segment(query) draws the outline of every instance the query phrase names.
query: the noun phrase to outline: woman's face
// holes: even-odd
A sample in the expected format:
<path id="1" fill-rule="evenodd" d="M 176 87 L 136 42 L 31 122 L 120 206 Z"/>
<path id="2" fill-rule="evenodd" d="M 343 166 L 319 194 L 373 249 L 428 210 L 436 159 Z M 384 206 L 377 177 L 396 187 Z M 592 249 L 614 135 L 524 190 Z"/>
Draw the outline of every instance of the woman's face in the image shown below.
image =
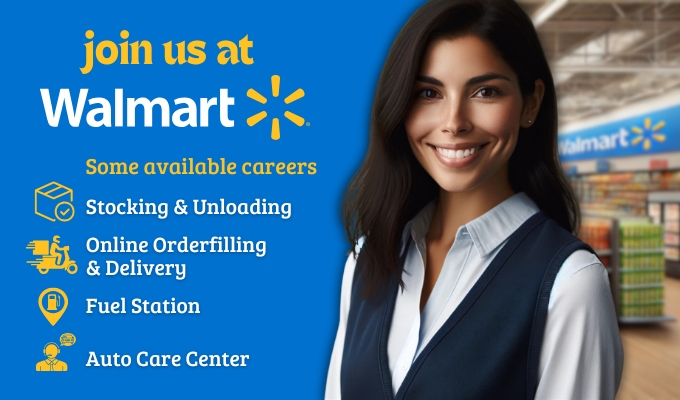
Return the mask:
<path id="1" fill-rule="evenodd" d="M 528 127 L 527 119 L 523 120 L 523 101 L 516 75 L 494 49 L 484 41 L 474 36 L 466 36 L 461 38 L 433 41 L 426 50 L 419 75 L 414 86 L 414 101 L 405 121 L 405 127 L 411 148 L 419 162 L 440 187 L 449 192 L 470 191 L 485 183 L 484 187 L 491 187 L 508 182 L 507 171 L 508 161 L 516 146 L 520 124 Z"/>

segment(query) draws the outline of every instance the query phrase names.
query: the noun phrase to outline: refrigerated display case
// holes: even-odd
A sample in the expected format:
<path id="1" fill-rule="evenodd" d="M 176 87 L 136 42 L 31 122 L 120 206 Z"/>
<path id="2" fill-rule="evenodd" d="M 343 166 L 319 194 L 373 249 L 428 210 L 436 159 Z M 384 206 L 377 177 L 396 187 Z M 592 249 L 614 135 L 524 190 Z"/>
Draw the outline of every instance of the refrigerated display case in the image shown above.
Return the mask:
<path id="1" fill-rule="evenodd" d="M 652 192 L 648 194 L 648 211 L 650 215 L 654 220 L 663 225 L 663 249 L 664 253 L 666 274 L 669 276 L 680 279 L 680 191 L 669 191 L 667 192 Z"/>

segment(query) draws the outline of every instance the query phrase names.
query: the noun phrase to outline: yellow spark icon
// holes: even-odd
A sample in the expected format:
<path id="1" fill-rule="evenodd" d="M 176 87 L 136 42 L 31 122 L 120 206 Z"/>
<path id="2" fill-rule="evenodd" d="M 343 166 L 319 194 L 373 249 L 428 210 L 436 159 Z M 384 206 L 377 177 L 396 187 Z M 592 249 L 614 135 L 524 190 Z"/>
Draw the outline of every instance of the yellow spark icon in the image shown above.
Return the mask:
<path id="1" fill-rule="evenodd" d="M 632 127 L 631 131 L 637 135 L 639 135 L 630 141 L 632 145 L 636 145 L 641 142 L 643 142 L 643 148 L 645 151 L 651 149 L 652 139 L 658 142 L 664 142 L 666 139 L 666 135 L 658 131 L 662 129 L 666 126 L 665 121 L 658 122 L 652 128 L 652 123 L 651 118 L 645 118 L 644 123 L 644 128 L 640 128 L 636 126 Z"/>
<path id="2" fill-rule="evenodd" d="M 247 124 L 252 127 L 267 117 L 267 111 L 262 111 L 247 118 Z M 289 104 L 304 97 L 305 93 L 300 87 L 284 99 L 284 104 Z M 262 104 L 267 104 L 267 98 L 266 98 L 251 87 L 247 92 L 246 96 Z M 276 75 L 271 76 L 272 96 L 275 97 L 279 97 L 280 85 L 280 76 Z M 304 118 L 289 111 L 285 111 L 284 116 L 298 126 L 302 126 L 305 122 Z M 276 140 L 280 139 L 280 133 L 279 118 L 273 118 L 272 120 L 271 139 Z"/>

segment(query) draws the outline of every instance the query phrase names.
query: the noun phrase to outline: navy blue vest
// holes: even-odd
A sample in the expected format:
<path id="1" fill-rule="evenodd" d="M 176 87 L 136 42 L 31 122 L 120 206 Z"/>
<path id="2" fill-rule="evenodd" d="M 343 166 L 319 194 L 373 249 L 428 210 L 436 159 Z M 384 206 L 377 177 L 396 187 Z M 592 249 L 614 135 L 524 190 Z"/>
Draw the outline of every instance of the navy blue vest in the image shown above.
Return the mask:
<path id="1" fill-rule="evenodd" d="M 533 399 L 536 391 L 538 366 L 550 295 L 556 274 L 567 257 L 579 248 L 594 251 L 541 212 L 537 212 L 515 231 L 460 304 L 419 355 L 411 366 L 396 395 L 392 394 L 392 385 L 387 356 L 387 341 L 399 285 L 392 281 L 386 291 L 369 301 L 362 297 L 362 254 L 371 250 L 364 245 L 359 254 L 352 291 L 341 369 L 341 392 L 344 399 Z"/>

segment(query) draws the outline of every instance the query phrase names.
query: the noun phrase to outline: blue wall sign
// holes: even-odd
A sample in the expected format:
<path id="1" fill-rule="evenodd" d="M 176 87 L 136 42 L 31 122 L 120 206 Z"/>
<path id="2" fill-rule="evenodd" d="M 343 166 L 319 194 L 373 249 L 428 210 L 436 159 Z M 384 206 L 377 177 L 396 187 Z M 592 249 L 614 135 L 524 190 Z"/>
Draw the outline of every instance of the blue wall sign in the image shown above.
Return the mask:
<path id="1" fill-rule="evenodd" d="M 558 139 L 559 153 L 561 161 L 572 161 L 640 155 L 676 151 L 680 151 L 680 104 L 672 107 L 594 127 L 561 135 Z"/>

